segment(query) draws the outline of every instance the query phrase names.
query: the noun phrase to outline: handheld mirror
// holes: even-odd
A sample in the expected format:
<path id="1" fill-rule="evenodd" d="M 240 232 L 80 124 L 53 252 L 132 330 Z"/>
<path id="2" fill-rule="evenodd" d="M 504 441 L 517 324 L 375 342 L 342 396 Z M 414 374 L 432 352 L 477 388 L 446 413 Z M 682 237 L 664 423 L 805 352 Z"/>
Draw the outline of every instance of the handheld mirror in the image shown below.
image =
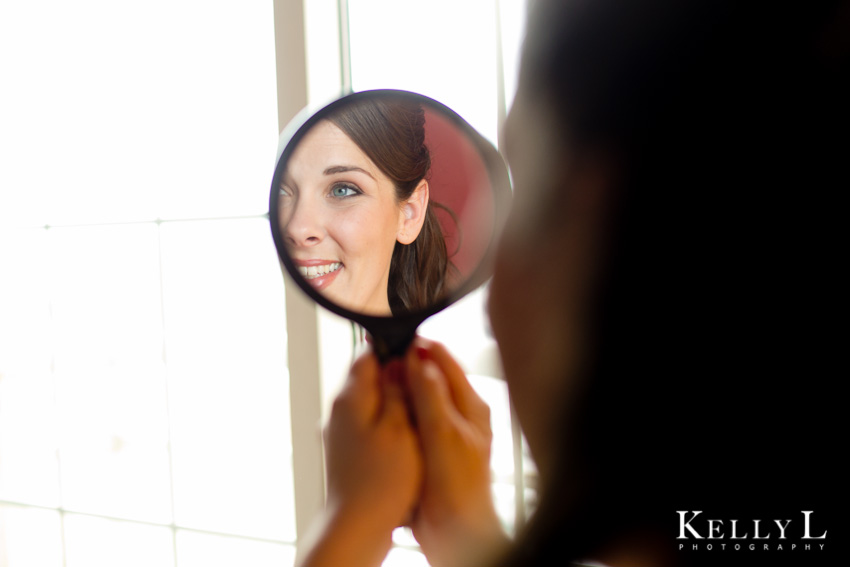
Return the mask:
<path id="1" fill-rule="evenodd" d="M 302 113 L 282 132 L 270 196 L 270 220 L 274 241 L 283 264 L 299 287 L 322 306 L 361 325 L 372 337 L 373 346 L 382 362 L 405 351 L 421 322 L 483 284 L 489 276 L 491 255 L 511 197 L 507 169 L 497 150 L 451 109 L 429 98 L 405 91 L 383 90 L 348 94 L 311 115 Z"/>

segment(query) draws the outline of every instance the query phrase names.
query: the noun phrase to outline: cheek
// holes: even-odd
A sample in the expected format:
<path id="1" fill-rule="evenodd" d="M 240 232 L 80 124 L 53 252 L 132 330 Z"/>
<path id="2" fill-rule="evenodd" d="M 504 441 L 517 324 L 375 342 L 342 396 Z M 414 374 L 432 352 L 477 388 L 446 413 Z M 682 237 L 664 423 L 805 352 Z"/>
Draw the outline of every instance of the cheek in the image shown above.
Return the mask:
<path id="1" fill-rule="evenodd" d="M 517 390 L 537 376 L 525 378 L 523 383 L 518 383 L 518 377 L 527 376 L 534 366 L 540 363 L 545 353 L 541 352 L 542 337 L 549 332 L 553 306 L 542 297 L 541 279 L 545 277 L 545 270 L 535 269 L 534 250 L 522 249 L 514 239 L 509 245 L 501 243 L 494 267 L 494 275 L 491 283 L 488 307 L 494 335 L 499 345 L 506 377 L 509 382 L 517 382 Z"/>
<path id="2" fill-rule="evenodd" d="M 559 257 L 538 242 L 536 246 L 520 246 L 518 242 L 512 240 L 510 245 L 501 244 L 495 264 L 488 305 L 492 329 L 498 344 L 504 373 L 514 406 L 533 455 L 540 469 L 548 468 L 547 457 L 556 440 L 551 433 L 558 430 L 559 417 L 564 411 L 564 402 L 577 347 L 575 328 L 566 313 L 564 298 L 569 292 L 560 276 L 562 267 L 552 265 Z"/>
<path id="3" fill-rule="evenodd" d="M 355 206 L 335 213 L 328 225 L 328 234 L 334 240 L 344 256 L 343 260 L 348 262 L 353 269 L 355 263 L 366 264 L 377 267 L 389 264 L 395 240 L 397 221 L 391 212 L 374 207 L 360 206 Z"/>
<path id="4" fill-rule="evenodd" d="M 494 335 L 499 345 L 505 368 L 506 377 L 510 380 L 522 372 L 523 360 L 536 358 L 536 337 L 539 337 L 541 326 L 547 322 L 541 316 L 539 292 L 536 288 L 535 275 L 527 258 L 508 252 L 502 245 L 494 267 L 494 273 L 490 288 L 488 308 Z"/>
<path id="5" fill-rule="evenodd" d="M 364 214 L 356 209 L 348 209 L 350 210 L 336 211 L 330 216 L 327 228 L 328 234 L 342 252 L 343 256 L 342 260 L 350 262 L 358 256 L 363 247 L 361 243 L 364 239 Z"/>
<path id="6" fill-rule="evenodd" d="M 287 208 L 281 205 L 278 205 L 278 209 L 277 220 L 279 225 L 283 230 L 287 226 L 289 214 Z"/>

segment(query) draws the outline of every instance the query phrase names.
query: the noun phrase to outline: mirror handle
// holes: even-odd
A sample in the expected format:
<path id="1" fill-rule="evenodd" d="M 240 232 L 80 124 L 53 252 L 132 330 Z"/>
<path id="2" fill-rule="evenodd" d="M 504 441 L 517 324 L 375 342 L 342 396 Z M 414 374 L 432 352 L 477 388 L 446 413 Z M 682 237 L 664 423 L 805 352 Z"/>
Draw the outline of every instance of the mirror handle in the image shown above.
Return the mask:
<path id="1" fill-rule="evenodd" d="M 370 333 L 370 340 L 374 351 L 381 365 L 385 364 L 390 360 L 396 357 L 403 357 L 412 342 L 416 336 L 416 327 L 412 325 L 409 329 L 401 333 L 381 334 L 375 335 Z"/>

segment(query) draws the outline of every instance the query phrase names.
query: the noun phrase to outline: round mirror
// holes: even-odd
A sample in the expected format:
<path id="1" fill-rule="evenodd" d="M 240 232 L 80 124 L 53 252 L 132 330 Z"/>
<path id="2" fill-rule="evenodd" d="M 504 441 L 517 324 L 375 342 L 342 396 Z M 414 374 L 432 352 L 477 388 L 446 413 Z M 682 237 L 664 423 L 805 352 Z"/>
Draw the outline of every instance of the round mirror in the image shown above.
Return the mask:
<path id="1" fill-rule="evenodd" d="M 497 150 L 452 110 L 430 98 L 404 91 L 384 90 L 355 93 L 342 97 L 314 114 L 301 113 L 283 132 L 271 188 L 270 217 L 273 236 L 281 260 L 295 282 L 319 304 L 362 325 L 371 334 L 375 350 L 384 359 L 404 351 L 423 320 L 482 284 L 490 276 L 490 257 L 511 196 L 507 168 Z"/>

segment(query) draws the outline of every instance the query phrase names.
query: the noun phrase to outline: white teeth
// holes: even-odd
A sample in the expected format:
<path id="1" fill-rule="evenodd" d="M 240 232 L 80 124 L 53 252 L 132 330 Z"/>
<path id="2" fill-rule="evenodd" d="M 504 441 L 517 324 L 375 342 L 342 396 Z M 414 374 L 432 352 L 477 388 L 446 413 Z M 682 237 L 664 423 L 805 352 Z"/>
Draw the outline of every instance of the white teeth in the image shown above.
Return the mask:
<path id="1" fill-rule="evenodd" d="M 328 274 L 337 270 L 341 267 L 341 262 L 335 262 L 330 264 L 314 266 L 302 266 L 298 267 L 300 274 L 306 278 L 310 279 Z"/>

